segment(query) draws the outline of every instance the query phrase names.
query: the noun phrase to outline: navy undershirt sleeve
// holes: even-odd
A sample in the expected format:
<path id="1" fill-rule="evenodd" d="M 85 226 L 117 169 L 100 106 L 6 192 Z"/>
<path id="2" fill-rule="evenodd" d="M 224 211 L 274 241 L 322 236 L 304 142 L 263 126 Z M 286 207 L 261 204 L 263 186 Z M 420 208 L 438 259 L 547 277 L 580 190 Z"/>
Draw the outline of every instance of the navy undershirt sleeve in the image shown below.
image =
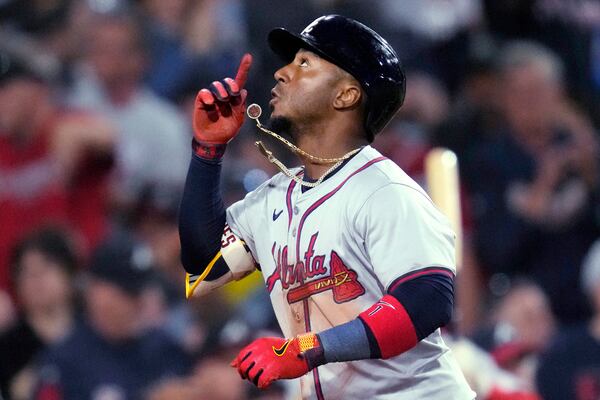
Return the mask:
<path id="1" fill-rule="evenodd" d="M 427 274 L 407 281 L 395 287 L 393 284 L 389 286 L 395 288 L 388 293 L 397 299 L 403 306 L 410 317 L 415 329 L 418 341 L 428 336 L 438 328 L 446 325 L 451 320 L 453 308 L 454 290 L 454 281 L 452 277 L 444 274 Z"/>
<path id="2" fill-rule="evenodd" d="M 226 213 L 220 190 L 221 159 L 209 160 L 193 155 L 189 167 L 180 207 L 179 222 L 179 229 L 181 245 L 181 261 L 186 271 L 191 274 L 201 274 L 209 263 L 215 256 L 221 248 L 221 239 L 226 221 Z M 213 268 L 205 280 L 214 280 L 225 274 L 228 270 L 226 265 L 221 259 Z"/>

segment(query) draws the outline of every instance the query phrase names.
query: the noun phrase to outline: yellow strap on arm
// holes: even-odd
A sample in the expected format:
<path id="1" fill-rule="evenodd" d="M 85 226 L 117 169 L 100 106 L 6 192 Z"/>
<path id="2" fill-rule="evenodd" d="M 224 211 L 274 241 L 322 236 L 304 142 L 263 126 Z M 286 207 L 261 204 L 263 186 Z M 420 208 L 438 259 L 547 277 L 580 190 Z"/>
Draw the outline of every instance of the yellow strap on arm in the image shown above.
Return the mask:
<path id="1" fill-rule="evenodd" d="M 186 273 L 185 284 L 186 282 L 186 298 L 188 299 L 192 296 L 194 291 L 199 284 L 205 279 L 212 269 L 217 261 L 223 255 L 220 250 L 215 256 L 209 263 L 202 273 L 199 276 Z"/>

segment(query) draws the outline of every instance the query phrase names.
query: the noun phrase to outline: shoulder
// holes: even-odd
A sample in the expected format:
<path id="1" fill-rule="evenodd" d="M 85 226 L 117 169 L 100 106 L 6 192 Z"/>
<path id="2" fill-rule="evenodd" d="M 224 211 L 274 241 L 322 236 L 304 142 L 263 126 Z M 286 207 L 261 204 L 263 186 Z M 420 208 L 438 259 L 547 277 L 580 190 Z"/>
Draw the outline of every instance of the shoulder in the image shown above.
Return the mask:
<path id="1" fill-rule="evenodd" d="M 351 174 L 349 189 L 352 193 L 353 202 L 362 206 L 370 200 L 377 198 L 384 197 L 398 205 L 414 203 L 423 204 L 427 206 L 433 206 L 433 203 L 423 188 L 400 168 L 396 163 L 384 157 L 376 150 L 368 146 L 361 152 L 358 166 Z M 352 174 L 356 175 L 354 178 Z"/>

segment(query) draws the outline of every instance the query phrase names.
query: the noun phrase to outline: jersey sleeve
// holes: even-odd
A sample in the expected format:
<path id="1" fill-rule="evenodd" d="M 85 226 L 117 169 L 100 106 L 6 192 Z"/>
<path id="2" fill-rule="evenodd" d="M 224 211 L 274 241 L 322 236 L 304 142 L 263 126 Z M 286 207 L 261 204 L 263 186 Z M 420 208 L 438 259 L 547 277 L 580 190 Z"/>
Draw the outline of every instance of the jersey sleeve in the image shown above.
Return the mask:
<path id="1" fill-rule="evenodd" d="M 236 202 L 227 208 L 226 213 L 226 221 L 233 233 L 243 240 L 248 247 L 254 259 L 258 262 L 257 252 L 254 233 L 257 228 L 261 223 L 260 216 L 264 215 L 266 196 L 265 191 L 272 179 L 265 182 L 253 191 L 248 193 L 243 199 Z"/>
<path id="2" fill-rule="evenodd" d="M 401 183 L 390 183 L 375 191 L 364 203 L 359 210 L 354 221 L 355 227 L 364 247 L 364 251 L 376 276 L 387 291 L 394 282 L 418 276 L 427 271 L 435 272 L 456 273 L 455 264 L 455 235 L 448 220 L 435 206 L 422 189 Z"/>

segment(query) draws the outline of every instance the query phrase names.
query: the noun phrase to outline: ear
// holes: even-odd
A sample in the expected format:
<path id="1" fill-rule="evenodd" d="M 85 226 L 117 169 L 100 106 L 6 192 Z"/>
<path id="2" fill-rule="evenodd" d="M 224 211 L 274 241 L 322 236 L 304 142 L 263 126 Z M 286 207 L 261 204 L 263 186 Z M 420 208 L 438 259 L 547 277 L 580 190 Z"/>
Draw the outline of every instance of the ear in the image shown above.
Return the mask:
<path id="1" fill-rule="evenodd" d="M 344 83 L 340 88 L 337 93 L 333 101 L 333 107 L 337 110 L 352 109 L 358 107 L 361 103 L 362 96 L 362 92 L 361 88 L 357 85 L 352 83 Z"/>

